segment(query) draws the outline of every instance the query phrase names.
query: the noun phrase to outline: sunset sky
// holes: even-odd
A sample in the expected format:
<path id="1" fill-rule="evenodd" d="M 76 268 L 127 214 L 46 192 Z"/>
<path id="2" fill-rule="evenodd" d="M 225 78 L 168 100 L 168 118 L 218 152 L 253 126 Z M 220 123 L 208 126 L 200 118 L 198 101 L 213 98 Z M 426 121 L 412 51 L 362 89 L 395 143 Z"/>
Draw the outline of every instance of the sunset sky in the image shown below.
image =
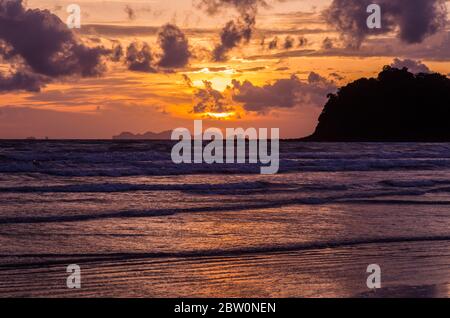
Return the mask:
<path id="1" fill-rule="evenodd" d="M 0 138 L 109 138 L 127 130 L 132 133 L 157 132 L 183 127 L 192 128 L 194 119 L 205 119 L 205 126 L 223 127 L 277 127 L 285 138 L 301 137 L 312 133 L 327 96 L 339 87 L 360 77 L 375 76 L 384 65 L 409 66 L 416 71 L 431 71 L 450 74 L 450 32 L 447 24 L 450 1 L 438 0 L 375 0 L 269 0 L 265 3 L 257 0 L 149 0 L 127 1 L 69 0 L 29 0 L 25 2 L 0 0 Z M 365 9 L 370 2 L 382 5 L 382 30 L 369 30 L 365 24 L 368 14 Z M 66 9 L 71 2 L 81 6 L 81 29 L 72 32 L 65 24 L 68 14 Z"/>

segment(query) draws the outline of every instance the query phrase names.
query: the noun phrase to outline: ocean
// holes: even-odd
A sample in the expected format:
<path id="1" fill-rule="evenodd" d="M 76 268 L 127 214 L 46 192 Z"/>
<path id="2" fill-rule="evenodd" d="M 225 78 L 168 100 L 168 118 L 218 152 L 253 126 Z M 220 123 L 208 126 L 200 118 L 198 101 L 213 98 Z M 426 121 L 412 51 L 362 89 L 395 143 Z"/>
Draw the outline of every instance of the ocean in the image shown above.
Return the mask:
<path id="1" fill-rule="evenodd" d="M 153 141 L 0 141 L 0 297 L 331 297 L 450 297 L 450 143 L 313 143 L 281 141 L 280 172 L 275 175 L 260 175 L 260 165 L 243 165 L 173 164 L 171 158 L 172 142 Z M 367 266 L 377 263 L 381 269 L 382 289 L 370 290 L 367 286 Z M 66 283 L 70 263 L 81 267 L 81 289 L 68 289 Z"/>

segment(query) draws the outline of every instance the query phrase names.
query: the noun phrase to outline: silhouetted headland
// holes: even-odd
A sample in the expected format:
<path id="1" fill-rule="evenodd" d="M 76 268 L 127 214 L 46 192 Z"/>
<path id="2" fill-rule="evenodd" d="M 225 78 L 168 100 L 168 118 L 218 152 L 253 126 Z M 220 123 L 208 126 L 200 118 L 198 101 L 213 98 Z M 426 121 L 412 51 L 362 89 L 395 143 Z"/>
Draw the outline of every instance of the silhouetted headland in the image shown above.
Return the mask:
<path id="1" fill-rule="evenodd" d="M 416 74 L 409 72 L 407 68 L 399 69 L 386 66 L 377 78 L 363 78 L 355 81 L 339 89 L 338 94 L 329 94 L 329 99 L 319 119 L 319 123 L 314 134 L 304 139 L 306 141 L 371 141 L 375 142 L 390 141 L 411 141 L 436 142 L 450 141 L 450 79 L 443 75 L 437 73 L 429 74 L 422 73 Z"/>
<path id="2" fill-rule="evenodd" d="M 124 132 L 116 136 L 113 136 L 113 140 L 170 140 L 171 138 L 172 131 L 166 131 L 159 133 L 147 132 L 143 134 L 135 134 L 128 132 Z"/>

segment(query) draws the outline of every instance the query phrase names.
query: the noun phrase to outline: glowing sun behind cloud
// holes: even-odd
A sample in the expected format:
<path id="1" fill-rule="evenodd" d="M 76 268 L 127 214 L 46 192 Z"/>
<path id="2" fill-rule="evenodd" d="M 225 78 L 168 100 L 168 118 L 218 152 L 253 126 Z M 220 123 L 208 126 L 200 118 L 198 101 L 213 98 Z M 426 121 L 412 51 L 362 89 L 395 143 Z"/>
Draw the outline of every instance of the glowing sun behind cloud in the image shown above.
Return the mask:
<path id="1" fill-rule="evenodd" d="M 212 88 L 218 91 L 223 92 L 227 87 L 231 85 L 232 79 L 230 78 L 217 77 L 213 77 L 213 78 L 207 80 L 212 83 L 211 84 Z M 203 80 L 194 80 L 193 82 L 193 86 L 200 88 L 204 87 L 204 84 Z"/>
<path id="2" fill-rule="evenodd" d="M 236 112 L 231 112 L 217 113 L 213 113 L 209 112 L 202 114 L 206 117 L 208 117 L 213 119 L 224 120 L 230 120 L 236 117 Z"/>

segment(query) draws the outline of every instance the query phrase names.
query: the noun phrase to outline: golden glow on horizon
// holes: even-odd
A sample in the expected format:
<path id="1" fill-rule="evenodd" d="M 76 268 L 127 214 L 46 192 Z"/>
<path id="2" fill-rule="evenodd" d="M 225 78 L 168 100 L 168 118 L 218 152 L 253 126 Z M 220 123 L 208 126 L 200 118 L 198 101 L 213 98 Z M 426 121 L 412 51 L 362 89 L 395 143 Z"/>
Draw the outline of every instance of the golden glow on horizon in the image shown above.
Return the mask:
<path id="1" fill-rule="evenodd" d="M 206 117 L 208 117 L 214 119 L 218 119 L 227 120 L 231 119 L 236 116 L 236 112 L 231 112 L 217 113 L 213 113 L 210 112 L 202 114 Z"/>
<path id="2" fill-rule="evenodd" d="M 232 80 L 232 78 L 214 77 L 213 78 L 205 80 L 207 81 L 211 82 L 211 84 L 212 88 L 218 91 L 222 92 L 226 90 L 229 85 L 230 87 Z M 203 88 L 204 86 L 204 80 L 195 80 L 192 82 L 194 87 L 199 88 Z"/>
<path id="3" fill-rule="evenodd" d="M 82 24 L 105 24 L 105 34 L 85 28 L 78 32 L 79 37 L 94 45 L 89 39 L 96 37 L 106 49 L 112 46 L 111 40 L 121 42 L 124 49 L 133 41 L 144 41 L 148 43 L 156 55 L 160 54 L 157 33 L 140 27 L 150 25 L 158 27 L 168 22 L 176 23 L 187 35 L 193 55 L 186 67 L 158 73 L 129 71 L 123 61 L 116 63 L 105 61 L 107 70 L 101 77 L 73 78 L 57 79 L 42 87 L 40 93 L 21 91 L 2 91 L 0 136 L 26 137 L 30 135 L 56 137 L 109 137 L 124 131 L 140 132 L 151 131 L 157 132 L 188 125 L 194 119 L 200 117 L 214 121 L 216 125 L 257 125 L 268 127 L 275 125 L 282 127 L 282 137 L 296 137 L 309 135 L 313 130 L 323 105 L 308 106 L 307 102 L 291 107 L 270 107 L 261 112 L 246 111 L 246 106 L 233 100 L 232 81 L 247 82 L 258 87 L 272 84 L 281 79 L 288 79 L 294 74 L 306 84 L 311 71 L 341 86 L 360 78 L 376 76 L 383 66 L 391 64 L 393 60 L 392 53 L 388 49 L 386 57 L 380 49 L 380 56 L 351 55 L 329 52 L 321 52 L 322 41 L 326 37 L 334 40 L 339 49 L 339 34 L 327 28 L 319 14 L 332 0 L 274 1 L 275 5 L 269 10 L 260 10 L 257 20 L 257 27 L 249 43 L 243 43 L 228 53 L 229 60 L 221 62 L 211 61 L 210 52 L 220 40 L 220 28 L 236 13 L 231 10 L 217 16 L 211 17 L 193 9 L 191 0 L 152 1 L 152 10 L 143 10 L 149 5 L 147 0 L 138 0 L 131 5 L 136 12 L 135 20 L 129 20 L 124 10 L 127 1 L 115 0 L 106 4 L 99 0 L 80 0 L 85 15 Z M 193 108 L 201 101 L 198 92 L 205 87 L 205 82 L 211 82 L 211 87 L 223 96 L 220 107 L 203 109 L 201 114 Z M 33 8 L 48 9 L 58 15 L 64 21 L 68 15 L 63 8 L 71 1 L 62 0 L 57 8 L 52 0 L 29 0 L 28 7 Z M 422 58 L 422 62 L 434 71 L 444 74 L 450 74 L 450 65 L 448 61 Z M 284 49 L 283 44 L 287 34 L 295 38 L 295 46 L 288 50 Z M 1 62 L 0 73 L 9 74 L 9 63 Z M 277 49 L 268 49 L 268 43 L 275 38 L 279 40 Z M 297 36 L 305 37 L 309 42 L 305 47 L 299 46 Z M 121 26 L 138 27 L 132 32 L 122 30 Z M 106 25 L 115 25 L 110 31 Z M 394 40 L 391 47 L 396 48 Z M 261 45 L 263 39 L 266 46 Z M 250 96 L 256 99 L 260 96 Z"/>

